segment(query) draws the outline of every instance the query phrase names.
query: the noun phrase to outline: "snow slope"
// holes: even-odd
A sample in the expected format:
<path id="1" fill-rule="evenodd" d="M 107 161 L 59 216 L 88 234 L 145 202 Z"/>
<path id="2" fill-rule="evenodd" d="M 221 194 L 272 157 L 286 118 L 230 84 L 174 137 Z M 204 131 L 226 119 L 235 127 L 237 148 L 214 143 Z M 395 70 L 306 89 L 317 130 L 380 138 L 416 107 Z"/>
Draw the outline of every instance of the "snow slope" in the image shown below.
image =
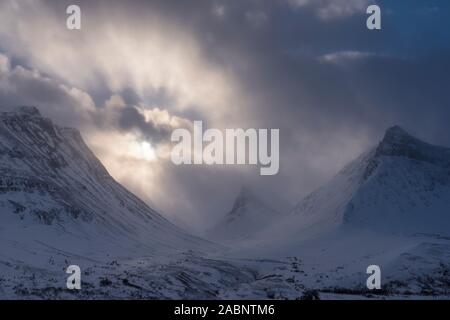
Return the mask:
<path id="1" fill-rule="evenodd" d="M 249 189 L 245 187 L 243 187 L 236 198 L 231 210 L 212 229 L 208 231 L 208 238 L 222 242 L 229 242 L 239 241 L 250 237 L 258 231 L 267 227 L 275 221 L 281 218 L 281 214 L 268 206 Z"/>
<path id="2" fill-rule="evenodd" d="M 450 149 L 431 145 L 413 137 L 398 127 L 393 127 L 387 131 L 383 140 L 378 146 L 363 175 L 362 184 L 349 203 L 344 214 L 344 221 L 348 225 L 385 231 L 410 234 L 419 232 L 427 233 L 450 234 Z"/>

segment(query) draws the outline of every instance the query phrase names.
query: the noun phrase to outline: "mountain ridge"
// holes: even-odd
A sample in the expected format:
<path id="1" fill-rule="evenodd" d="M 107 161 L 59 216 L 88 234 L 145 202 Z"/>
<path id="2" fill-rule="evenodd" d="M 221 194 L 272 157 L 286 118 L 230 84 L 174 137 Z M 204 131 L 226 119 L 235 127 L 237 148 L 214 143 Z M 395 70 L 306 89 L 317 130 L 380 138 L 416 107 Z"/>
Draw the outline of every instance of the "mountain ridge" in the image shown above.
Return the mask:
<path id="1" fill-rule="evenodd" d="M 73 128 L 64 128 L 54 125 L 50 119 L 42 117 L 37 107 L 19 107 L 0 113 L 0 221 L 5 230 L 4 235 L 6 240 L 18 237 L 25 247 L 29 246 L 34 247 L 38 243 L 59 247 L 59 250 L 80 254 L 90 252 L 102 257 L 107 252 L 115 252 L 119 255 L 127 255 L 134 251 L 151 254 L 158 251 L 197 250 L 214 247 L 211 243 L 192 236 L 175 226 L 113 179 L 103 165 L 85 143 L 79 131 Z"/>
<path id="2" fill-rule="evenodd" d="M 412 136 L 399 126 L 395 126 L 388 129 L 379 143 L 362 154 L 345 166 L 329 181 L 302 199 L 284 219 L 256 235 L 251 243 L 266 243 L 269 237 L 274 247 L 288 245 L 336 232 L 375 232 L 379 234 L 397 234 L 412 235 L 420 233 L 450 235 L 450 170 L 446 163 L 450 158 L 448 148 L 432 145 Z"/>

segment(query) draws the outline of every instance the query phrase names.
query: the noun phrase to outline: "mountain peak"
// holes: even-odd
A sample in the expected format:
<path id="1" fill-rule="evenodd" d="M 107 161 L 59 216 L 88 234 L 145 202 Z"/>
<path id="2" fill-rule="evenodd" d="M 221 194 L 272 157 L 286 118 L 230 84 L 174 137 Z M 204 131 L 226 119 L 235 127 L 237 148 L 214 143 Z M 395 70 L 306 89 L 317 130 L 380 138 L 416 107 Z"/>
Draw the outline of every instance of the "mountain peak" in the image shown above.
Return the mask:
<path id="1" fill-rule="evenodd" d="M 376 149 L 376 156 L 395 156 L 407 158 L 414 160 L 427 162 L 446 167 L 450 167 L 450 149 L 444 147 L 432 145 L 417 138 L 411 135 L 399 126 L 393 126 L 387 130 L 384 137 Z"/>
<path id="2" fill-rule="evenodd" d="M 280 214 L 276 211 L 268 206 L 253 193 L 249 187 L 242 187 L 239 192 L 233 204 L 232 208 L 215 227 L 208 231 L 209 236 L 215 240 L 231 241 L 246 238 L 266 227 L 280 217 Z"/>
<path id="3" fill-rule="evenodd" d="M 252 191 L 249 187 L 245 186 L 242 186 L 237 197 L 238 198 L 244 198 L 246 199 L 254 197 L 254 195 Z"/>
<path id="4" fill-rule="evenodd" d="M 239 210 L 243 208 L 244 208 L 251 203 L 255 202 L 256 203 L 260 203 L 259 199 L 255 196 L 251 189 L 245 186 L 244 186 L 242 187 L 241 187 L 240 191 L 235 200 L 233 204 L 232 210 L 227 214 L 232 215 L 233 215 L 241 211 Z"/>
<path id="5" fill-rule="evenodd" d="M 386 130 L 385 137 L 386 138 L 397 138 L 410 137 L 410 134 L 406 132 L 403 128 L 398 125 L 394 125 Z"/>
<path id="6" fill-rule="evenodd" d="M 34 106 L 15 106 L 13 107 L 8 107 L 2 108 L 2 113 L 7 112 L 5 113 L 9 114 L 26 115 L 40 117 L 42 116 L 38 108 Z"/>
<path id="7" fill-rule="evenodd" d="M 228 218 L 233 220 L 238 218 L 249 214 L 262 219 L 265 216 L 273 217 L 279 214 L 274 210 L 268 206 L 257 196 L 253 192 L 249 187 L 243 186 L 241 189 L 234 202 L 231 211 L 227 215 Z"/>
<path id="8" fill-rule="evenodd" d="M 409 152 L 413 149 L 417 149 L 418 144 L 424 144 L 423 142 L 415 138 L 405 131 L 404 129 L 397 125 L 395 125 L 387 129 L 383 138 L 379 144 L 377 148 L 376 155 L 401 156 L 406 156 L 412 152 Z"/>
<path id="9" fill-rule="evenodd" d="M 398 125 L 396 125 L 387 129 L 384 136 L 382 143 L 394 144 L 398 144 L 407 143 L 414 139 L 416 139 Z"/>

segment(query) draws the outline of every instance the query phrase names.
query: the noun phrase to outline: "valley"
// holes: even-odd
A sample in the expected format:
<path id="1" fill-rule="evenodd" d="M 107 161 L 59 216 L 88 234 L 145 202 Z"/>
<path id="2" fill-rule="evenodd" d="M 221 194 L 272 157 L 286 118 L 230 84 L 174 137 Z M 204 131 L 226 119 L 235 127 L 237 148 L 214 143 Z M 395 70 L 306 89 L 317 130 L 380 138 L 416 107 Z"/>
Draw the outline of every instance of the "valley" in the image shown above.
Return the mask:
<path id="1" fill-rule="evenodd" d="M 37 108 L 23 107 L 0 114 L 0 278 L 0 299 L 373 299 L 450 298 L 450 184 L 449 149 L 428 144 L 413 137 L 398 127 L 390 128 L 379 144 L 350 163 L 326 184 L 303 199 L 289 213 L 280 213 L 268 206 L 248 189 L 242 189 L 232 207 L 206 239 L 193 236 L 171 223 L 115 181 L 83 141 L 80 133 L 74 129 L 61 128 L 41 116 Z M 382 290 L 372 291 L 366 288 L 366 268 L 370 265 L 380 265 Z M 81 270 L 81 290 L 67 290 L 66 285 L 66 267 L 77 264 Z"/>

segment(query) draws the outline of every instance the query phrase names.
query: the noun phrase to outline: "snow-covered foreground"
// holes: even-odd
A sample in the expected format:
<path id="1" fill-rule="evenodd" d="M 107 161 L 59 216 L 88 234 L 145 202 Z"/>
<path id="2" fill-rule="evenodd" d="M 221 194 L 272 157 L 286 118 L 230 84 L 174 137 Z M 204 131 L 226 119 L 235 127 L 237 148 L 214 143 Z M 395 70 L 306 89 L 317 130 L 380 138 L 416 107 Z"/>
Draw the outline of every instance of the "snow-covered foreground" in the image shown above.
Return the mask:
<path id="1" fill-rule="evenodd" d="M 266 247 L 255 247 L 239 249 L 235 254 L 250 260 L 252 256 L 257 262 L 253 266 L 263 273 L 277 273 L 281 278 L 290 279 L 294 282 L 299 283 L 307 290 L 316 290 L 322 293 L 347 294 L 370 294 L 366 287 L 366 281 L 369 275 L 365 273 L 369 265 L 378 265 L 381 269 L 382 291 L 371 293 L 378 297 L 384 296 L 388 298 L 401 294 L 409 296 L 446 296 L 450 299 L 450 238 L 445 239 L 432 235 L 418 235 L 409 237 L 388 235 L 381 236 L 371 233 L 353 233 L 348 229 L 348 235 L 344 235 L 339 232 L 329 234 L 318 239 L 314 239 L 298 243 L 295 249 L 274 251 Z M 261 263 L 257 257 L 265 256 L 268 261 L 278 261 L 279 265 L 274 268 L 275 264 Z M 289 257 L 285 255 L 293 252 L 297 253 Z"/>
<path id="2" fill-rule="evenodd" d="M 337 243 L 328 238 L 311 244 L 307 242 L 297 248 L 301 254 L 289 256 L 260 257 L 257 251 L 241 253 L 231 251 L 212 254 L 198 253 L 193 251 L 162 256 L 147 256 L 99 260 L 78 256 L 48 248 L 35 253 L 42 262 L 32 264 L 1 254 L 0 259 L 0 299 L 308 299 L 312 298 L 329 299 L 450 299 L 450 268 L 448 264 L 450 257 L 450 239 L 439 239 L 423 236 L 409 238 L 384 239 L 384 243 L 370 243 L 372 237 L 364 238 L 358 237 L 359 241 L 364 241 L 364 246 L 355 246 L 354 239 L 349 238 Z M 379 264 L 382 271 L 382 291 L 370 292 L 364 286 L 367 278 L 366 269 L 369 264 Z M 66 280 L 69 275 L 64 272 L 69 264 L 78 264 L 82 271 L 82 287 L 80 291 L 66 289 Z M 26 248 L 16 248 L 16 253 Z"/>

